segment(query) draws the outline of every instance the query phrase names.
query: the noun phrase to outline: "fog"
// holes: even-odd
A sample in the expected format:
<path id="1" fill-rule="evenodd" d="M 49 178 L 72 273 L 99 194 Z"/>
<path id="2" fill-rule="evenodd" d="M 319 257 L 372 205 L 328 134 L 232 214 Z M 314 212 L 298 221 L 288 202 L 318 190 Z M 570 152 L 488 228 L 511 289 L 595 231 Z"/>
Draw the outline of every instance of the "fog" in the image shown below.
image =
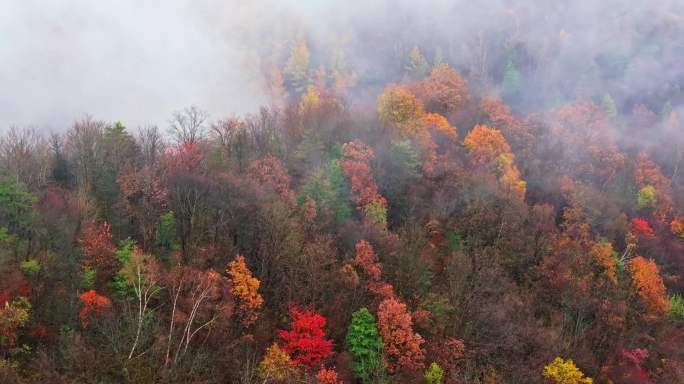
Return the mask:
<path id="1" fill-rule="evenodd" d="M 678 100 L 683 79 L 681 67 L 684 38 L 682 22 L 684 3 L 678 0 L 544 1 L 397 1 L 381 0 L 359 1 L 266 1 L 170 0 L 97 2 L 84 0 L 23 1 L 5 0 L 0 5 L 0 130 L 13 125 L 61 131 L 85 113 L 107 121 L 119 120 L 129 126 L 156 124 L 164 127 L 172 112 L 192 104 L 208 111 L 212 119 L 248 113 L 267 103 L 263 74 L 267 66 L 282 66 L 296 37 L 305 37 L 312 52 L 311 69 L 328 65 L 331 48 L 343 49 L 346 64 L 360 76 L 359 90 L 370 89 L 387 81 L 400 81 L 408 51 L 416 45 L 430 61 L 438 53 L 465 75 L 474 88 L 498 94 L 503 73 L 513 50 L 517 58 L 523 86 L 512 105 L 526 112 L 572 99 L 611 94 L 621 109 L 627 109 L 640 98 L 648 95 L 653 110 L 660 110 L 663 100 Z M 648 40 L 653 30 L 667 30 L 668 41 Z"/>

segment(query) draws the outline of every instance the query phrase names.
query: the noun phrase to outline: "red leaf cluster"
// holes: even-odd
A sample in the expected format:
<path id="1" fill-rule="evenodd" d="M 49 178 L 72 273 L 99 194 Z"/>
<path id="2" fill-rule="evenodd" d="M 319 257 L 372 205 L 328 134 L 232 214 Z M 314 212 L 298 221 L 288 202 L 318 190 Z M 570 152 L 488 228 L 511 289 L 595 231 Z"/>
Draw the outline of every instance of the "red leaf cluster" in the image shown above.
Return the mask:
<path id="1" fill-rule="evenodd" d="M 87 328 L 90 320 L 94 317 L 98 316 L 111 310 L 112 306 L 109 298 L 103 295 L 98 294 L 95 290 L 90 290 L 78 296 L 83 306 L 79 314 L 79 315 L 83 328 Z"/>
<path id="2" fill-rule="evenodd" d="M 78 241 L 83 257 L 82 266 L 93 268 L 97 270 L 99 276 L 107 280 L 117 272 L 117 262 L 115 258 L 116 247 L 112 241 L 112 237 L 108 223 L 97 224 L 96 222 L 89 222 L 82 229 L 79 236 Z"/>
<path id="3" fill-rule="evenodd" d="M 424 353 L 421 347 L 424 342 L 423 337 L 413 332 L 413 321 L 407 309 L 406 305 L 395 298 L 387 298 L 380 305 L 378 311 L 378 322 L 380 334 L 385 344 L 384 350 L 388 360 L 388 371 L 391 373 L 396 373 L 400 371 L 412 372 L 423 368 L 425 358 Z"/>
<path id="4" fill-rule="evenodd" d="M 308 369 L 319 367 L 323 361 L 332 355 L 332 341 L 325 338 L 324 327 L 326 323 L 326 318 L 320 314 L 312 310 L 302 310 L 294 307 L 289 311 L 292 319 L 291 330 L 279 330 L 278 335 L 285 343 L 281 346 L 292 358 L 296 363 Z"/>
<path id="5" fill-rule="evenodd" d="M 630 228 L 631 232 L 635 235 L 643 236 L 649 238 L 654 238 L 655 236 L 654 230 L 653 230 L 648 221 L 642 218 L 635 218 L 631 220 Z"/>

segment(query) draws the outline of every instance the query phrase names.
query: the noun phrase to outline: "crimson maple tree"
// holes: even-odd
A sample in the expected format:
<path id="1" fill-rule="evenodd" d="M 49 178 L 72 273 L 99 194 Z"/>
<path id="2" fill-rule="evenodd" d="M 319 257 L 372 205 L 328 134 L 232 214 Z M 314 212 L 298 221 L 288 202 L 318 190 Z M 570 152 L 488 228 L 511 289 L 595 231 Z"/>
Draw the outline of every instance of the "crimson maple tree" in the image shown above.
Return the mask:
<path id="1" fill-rule="evenodd" d="M 283 341 L 282 347 L 291 357 L 293 361 L 307 369 L 311 369 L 319 367 L 325 359 L 329 358 L 333 353 L 331 340 L 326 339 L 324 328 L 326 321 L 325 317 L 313 310 L 303 309 L 292 307 L 290 313 L 292 320 L 290 330 L 280 330 L 278 333 L 279 338 Z"/>

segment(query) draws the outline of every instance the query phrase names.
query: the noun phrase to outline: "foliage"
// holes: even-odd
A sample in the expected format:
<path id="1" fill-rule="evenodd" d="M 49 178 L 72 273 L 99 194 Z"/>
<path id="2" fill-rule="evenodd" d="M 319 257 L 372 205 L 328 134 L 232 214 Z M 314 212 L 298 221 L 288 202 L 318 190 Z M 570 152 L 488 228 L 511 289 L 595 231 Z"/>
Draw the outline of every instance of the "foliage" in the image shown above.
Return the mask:
<path id="1" fill-rule="evenodd" d="M 651 384 L 655 383 L 650 378 L 650 374 L 642 365 L 648 356 L 648 351 L 640 348 L 636 348 L 632 350 L 623 350 L 615 361 L 602 369 L 606 373 L 612 382 L 628 383 Z"/>
<path id="2" fill-rule="evenodd" d="M 294 43 L 288 59 L 283 70 L 288 85 L 296 94 L 300 94 L 304 92 L 309 82 L 309 71 L 310 53 L 306 41 L 302 36 Z"/>
<path id="3" fill-rule="evenodd" d="M 669 315 L 668 313 L 670 319 L 675 322 L 680 323 L 684 322 L 684 298 L 678 294 L 673 294 L 668 299 L 670 308 Z"/>
<path id="4" fill-rule="evenodd" d="M 342 145 L 343 155 L 340 164 L 343 172 L 350 182 L 352 191 L 352 200 L 356 203 L 357 207 L 371 223 L 377 224 L 384 229 L 387 223 L 387 215 L 386 211 L 387 203 L 385 198 L 379 194 L 378 188 L 373 175 L 370 163 L 374 158 L 374 152 L 360 141 L 356 140 Z"/>
<path id="5" fill-rule="evenodd" d="M 670 224 L 670 228 L 673 234 L 674 234 L 682 239 L 684 239 L 684 218 L 676 218 L 672 220 Z"/>
<path id="6" fill-rule="evenodd" d="M 29 301 L 24 297 L 16 297 L 12 302 L 5 302 L 0 309 L 0 347 L 11 347 L 15 346 L 20 328 L 26 325 L 29 320 L 32 307 Z"/>
<path id="7" fill-rule="evenodd" d="M 424 376 L 426 380 L 429 384 L 441 384 L 443 377 L 443 372 L 441 366 L 433 361 L 425 372 Z"/>
<path id="8" fill-rule="evenodd" d="M 348 329 L 345 340 L 348 349 L 354 357 L 353 368 L 356 376 L 365 382 L 379 373 L 377 372 L 383 369 L 382 356 L 383 343 L 380 337 L 374 317 L 366 308 L 361 308 L 352 314 L 351 324 Z"/>
<path id="9" fill-rule="evenodd" d="M 544 367 L 543 372 L 543 376 L 555 384 L 591 384 L 593 380 L 585 376 L 575 365 L 571 359 L 566 360 L 557 356 L 552 362 Z"/>
<path id="10" fill-rule="evenodd" d="M 9 232 L 21 236 L 26 235 L 31 228 L 31 210 L 37 199 L 32 194 L 27 191 L 25 186 L 19 182 L 0 175 L 0 226 L 4 227 Z"/>
<path id="11" fill-rule="evenodd" d="M 617 284 L 617 260 L 615 251 L 614 251 L 611 243 L 606 241 L 596 243 L 592 248 L 591 254 L 596 263 L 602 268 L 604 276 L 613 284 Z"/>
<path id="12" fill-rule="evenodd" d="M 249 326 L 257 320 L 259 312 L 264 302 L 263 298 L 258 292 L 260 283 L 258 279 L 253 276 L 247 265 L 243 256 L 239 255 L 229 263 L 227 272 L 232 283 L 231 292 L 235 297 L 238 302 L 241 323 L 245 326 Z"/>
<path id="13" fill-rule="evenodd" d="M 648 317 L 655 318 L 661 317 L 669 311 L 670 306 L 666 296 L 666 290 L 660 275 L 660 269 L 654 260 L 648 260 L 640 256 L 631 260 L 629 268 L 632 278 L 635 291 L 646 307 Z"/>
<path id="14" fill-rule="evenodd" d="M 289 311 L 292 319 L 291 326 L 291 330 L 282 330 L 278 331 L 278 336 L 282 339 L 284 343 L 282 347 L 292 358 L 295 363 L 307 369 L 311 369 L 319 367 L 323 361 L 333 354 L 332 347 L 332 341 L 325 338 L 325 333 L 323 328 L 326 323 L 325 317 L 312 310 L 302 310 L 294 307 Z"/>
<path id="15" fill-rule="evenodd" d="M 156 232 L 156 244 L 160 251 L 162 259 L 166 259 L 171 252 L 179 250 L 180 246 L 177 239 L 176 219 L 173 211 L 168 211 L 160 217 Z"/>
<path id="16" fill-rule="evenodd" d="M 81 283 L 81 287 L 88 290 L 93 289 L 96 281 L 97 272 L 94 268 L 86 267 L 82 270 Z"/>
<path id="17" fill-rule="evenodd" d="M 273 343 L 267 350 L 262 360 L 259 364 L 258 371 L 260 376 L 264 382 L 286 382 L 296 378 L 300 375 L 298 369 L 290 357 L 277 343 Z"/>
<path id="18" fill-rule="evenodd" d="M 395 127 L 406 136 L 412 136 L 415 128 L 415 123 L 424 113 L 424 108 L 422 102 L 406 89 L 396 85 L 392 85 L 385 88 L 378 98 L 378 113 L 380 120 L 384 123 Z"/>
<path id="19" fill-rule="evenodd" d="M 642 236 L 648 238 L 654 238 L 655 234 L 653 229 L 647 220 L 640 218 L 634 218 L 630 223 L 630 232 L 635 236 Z"/>
<path id="20" fill-rule="evenodd" d="M 85 268 L 91 268 L 97 270 L 98 275 L 100 281 L 107 281 L 114 275 L 117 269 L 116 249 L 113 243 L 110 228 L 107 222 L 100 224 L 93 222 L 89 222 L 84 226 L 79 235 L 78 242 L 83 256 L 82 265 Z"/>
<path id="21" fill-rule="evenodd" d="M 418 47 L 414 46 L 409 54 L 408 62 L 406 65 L 406 73 L 413 78 L 420 79 L 427 75 L 430 66 Z"/>
<path id="22" fill-rule="evenodd" d="M 651 185 L 647 185 L 640 189 L 638 193 L 637 199 L 637 203 L 639 208 L 654 208 L 658 200 L 657 196 L 657 192 L 655 188 Z"/>
<path id="23" fill-rule="evenodd" d="M 268 156 L 262 159 L 256 160 L 250 164 L 247 170 L 247 176 L 260 185 L 270 187 L 282 198 L 287 202 L 294 203 L 294 193 L 290 188 L 291 177 L 290 176 L 280 160 L 272 156 Z"/>
<path id="24" fill-rule="evenodd" d="M 348 201 L 348 196 L 350 192 L 350 188 L 338 160 L 331 160 L 325 167 L 314 170 L 306 183 L 300 190 L 298 201 L 301 205 L 308 197 L 316 202 L 317 207 L 319 207 L 330 212 L 336 223 L 341 223 L 347 220 L 352 214 L 352 208 Z"/>
<path id="25" fill-rule="evenodd" d="M 437 114 L 448 115 L 456 112 L 468 99 L 468 89 L 465 81 L 460 74 L 447 64 L 439 64 L 434 67 L 429 77 L 422 81 L 411 86 L 410 89 L 424 104 L 426 110 Z"/>
<path id="26" fill-rule="evenodd" d="M 79 318 L 84 329 L 87 328 L 91 320 L 111 310 L 112 306 L 109 298 L 99 294 L 94 290 L 90 290 L 78 296 L 82 306 L 82 310 L 79 313 Z"/>
<path id="27" fill-rule="evenodd" d="M 40 273 L 41 269 L 41 265 L 38 260 L 34 259 L 29 259 L 24 261 L 20 264 L 20 268 L 25 275 L 31 277 L 35 277 Z"/>
<path id="28" fill-rule="evenodd" d="M 520 79 L 520 73 L 517 67 L 514 57 L 510 57 L 506 65 L 502 87 L 503 89 L 503 93 L 508 97 L 514 97 L 520 89 L 521 80 Z"/>
<path id="29" fill-rule="evenodd" d="M 384 350 L 388 360 L 388 371 L 393 374 L 402 371 L 413 372 L 424 367 L 424 353 L 421 347 L 424 341 L 420 335 L 413 332 L 413 320 L 407 310 L 406 305 L 394 298 L 385 298 L 379 306 L 378 311 L 378 315 L 379 331 L 385 346 Z"/>
<path id="30" fill-rule="evenodd" d="M 341 384 L 342 382 L 338 379 L 338 375 L 336 371 L 331 369 L 327 369 L 323 368 L 316 373 L 316 377 L 317 384 Z"/>

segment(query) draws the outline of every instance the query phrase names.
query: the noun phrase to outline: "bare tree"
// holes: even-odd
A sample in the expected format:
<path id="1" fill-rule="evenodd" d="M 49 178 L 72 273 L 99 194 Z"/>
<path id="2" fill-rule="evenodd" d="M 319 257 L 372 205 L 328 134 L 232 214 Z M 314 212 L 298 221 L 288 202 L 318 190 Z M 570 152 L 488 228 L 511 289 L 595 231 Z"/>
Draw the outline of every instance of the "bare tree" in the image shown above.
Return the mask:
<path id="1" fill-rule="evenodd" d="M 159 128 L 155 125 L 149 125 L 151 126 L 140 127 L 138 130 L 138 135 L 137 139 L 142 155 L 144 164 L 149 165 L 155 165 L 163 152 L 165 147 L 165 142 L 164 142 Z"/>
<path id="2" fill-rule="evenodd" d="M 100 154 L 103 133 L 106 126 L 105 122 L 94 120 L 91 116 L 87 115 L 80 120 L 77 121 L 67 135 L 67 145 L 74 164 L 77 180 L 80 187 L 88 189 L 91 187 L 92 178 L 96 165 L 96 161 Z"/>
<path id="3" fill-rule="evenodd" d="M 208 113 L 194 106 L 190 106 L 181 111 L 176 112 L 174 113 L 170 122 L 170 132 L 178 144 L 195 144 L 202 140 L 205 132 L 205 128 L 204 124 L 208 117 Z"/>
<path id="4" fill-rule="evenodd" d="M 50 156 L 48 143 L 43 136 L 39 134 L 37 130 L 33 128 L 23 128 L 11 127 L 7 133 L 0 140 L 0 162 L 10 175 L 14 177 L 16 181 L 24 183 L 30 188 L 34 188 L 44 184 L 46 182 L 50 166 Z"/>

